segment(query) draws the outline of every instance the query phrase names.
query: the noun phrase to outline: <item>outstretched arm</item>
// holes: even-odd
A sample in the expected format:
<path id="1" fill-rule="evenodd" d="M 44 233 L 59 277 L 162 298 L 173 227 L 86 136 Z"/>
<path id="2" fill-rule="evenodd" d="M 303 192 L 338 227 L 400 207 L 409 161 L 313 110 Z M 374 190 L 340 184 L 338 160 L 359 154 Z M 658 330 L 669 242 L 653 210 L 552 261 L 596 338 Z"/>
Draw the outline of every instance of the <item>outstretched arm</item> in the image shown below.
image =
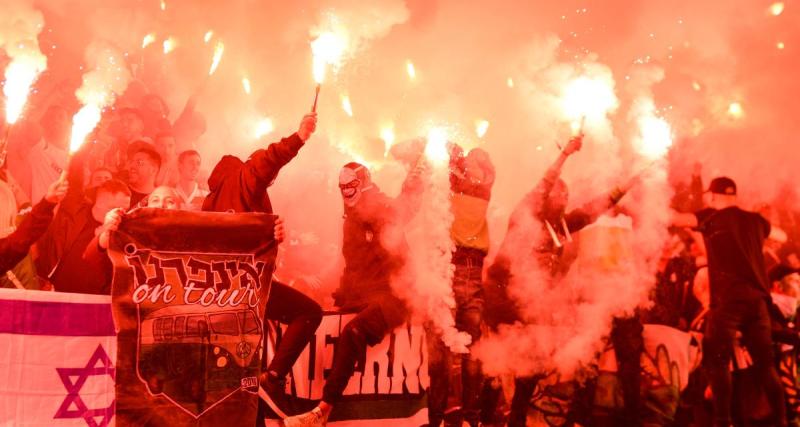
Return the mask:
<path id="1" fill-rule="evenodd" d="M 691 210 L 695 212 L 703 209 L 703 187 L 701 174 L 702 170 L 702 167 L 700 163 L 696 163 L 693 171 L 690 185 L 691 199 Z"/>
<path id="2" fill-rule="evenodd" d="M 529 192 L 517 206 L 512 214 L 511 218 L 517 218 L 523 213 L 532 209 L 531 213 L 537 215 L 543 208 L 547 199 L 560 176 L 563 165 L 568 157 L 581 149 L 582 145 L 582 136 L 578 136 L 570 140 L 555 162 L 550 166 L 543 177 L 532 191 Z"/>
<path id="3" fill-rule="evenodd" d="M 37 204 L 30 213 L 22 222 L 17 230 L 5 238 L 0 239 L 0 274 L 12 268 L 26 256 L 31 246 L 44 234 L 52 220 L 54 208 L 64 197 L 67 191 L 66 181 L 59 180 L 51 185 L 44 199 Z"/>
<path id="4" fill-rule="evenodd" d="M 394 210 L 400 223 L 405 224 L 411 221 L 419 210 L 422 204 L 423 182 L 423 177 L 426 167 L 424 162 L 420 162 L 415 168 L 410 169 L 402 185 L 400 195 L 394 200 Z"/>
<path id="5" fill-rule="evenodd" d="M 295 157 L 316 128 L 316 113 L 311 113 L 304 117 L 297 132 L 288 137 L 284 138 L 279 142 L 270 144 L 267 148 L 255 151 L 245 163 L 242 173 L 242 185 L 248 187 L 244 189 L 250 194 L 258 194 L 272 183 L 277 176 L 279 171 Z"/>
<path id="6" fill-rule="evenodd" d="M 571 232 L 576 232 L 596 221 L 598 217 L 619 203 L 619 202 L 627 193 L 631 188 L 639 182 L 639 177 L 636 176 L 623 185 L 616 187 L 607 194 L 592 200 L 580 207 L 571 211 L 565 215 L 565 220 Z"/>
<path id="7" fill-rule="evenodd" d="M 561 171 L 565 162 L 568 157 L 581 149 L 582 145 L 582 136 L 578 136 L 570 140 L 555 162 L 549 167 L 544 176 L 530 194 L 533 198 L 534 206 L 543 206 L 550 194 L 556 182 L 560 177 Z"/>
<path id="8" fill-rule="evenodd" d="M 675 211 L 672 211 L 670 222 L 672 226 L 682 228 L 696 228 L 698 225 L 698 221 L 696 215 L 691 213 L 683 213 Z"/>

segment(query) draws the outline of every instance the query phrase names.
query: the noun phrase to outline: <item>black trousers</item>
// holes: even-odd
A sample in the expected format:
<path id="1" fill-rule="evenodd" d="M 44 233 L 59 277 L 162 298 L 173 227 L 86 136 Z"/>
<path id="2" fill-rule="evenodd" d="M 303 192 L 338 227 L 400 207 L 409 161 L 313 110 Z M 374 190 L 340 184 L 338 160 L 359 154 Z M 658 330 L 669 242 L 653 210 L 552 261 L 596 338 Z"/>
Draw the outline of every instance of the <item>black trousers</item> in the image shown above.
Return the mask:
<path id="1" fill-rule="evenodd" d="M 537 376 L 521 377 L 515 378 L 515 389 L 511 404 L 511 408 L 507 425 L 510 427 L 526 427 L 527 416 L 531 400 L 539 381 L 544 376 L 538 375 Z"/>
<path id="2" fill-rule="evenodd" d="M 404 323 L 407 317 L 407 311 L 403 302 L 394 296 L 386 295 L 378 298 L 374 298 L 360 309 L 358 313 L 343 329 L 335 347 L 331 371 L 327 377 L 322 399 L 326 403 L 333 404 L 340 400 L 341 396 L 357 366 L 363 366 L 365 362 L 367 345 L 372 346 L 380 343 L 387 334 Z"/>
<path id="3" fill-rule="evenodd" d="M 275 352 L 274 356 L 267 369 L 275 374 L 279 378 L 285 378 L 290 371 L 296 360 L 313 337 L 322 319 L 322 310 L 319 304 L 302 293 L 280 282 L 273 281 L 266 309 L 265 320 L 277 321 L 288 326 Z M 266 332 L 263 337 L 266 341 Z"/>
<path id="4" fill-rule="evenodd" d="M 641 356 L 644 349 L 643 326 L 638 316 L 634 316 L 624 318 L 614 318 L 610 338 L 613 344 L 617 365 L 617 375 L 623 393 L 624 405 L 619 423 L 632 427 L 642 425 L 641 396 Z"/>
<path id="5" fill-rule="evenodd" d="M 783 390 L 775 364 L 771 331 L 771 322 L 766 298 L 757 298 L 722 302 L 711 309 L 708 315 L 703 345 L 704 351 L 703 361 L 709 377 L 713 395 L 715 425 L 728 427 L 731 421 L 732 379 L 730 368 L 736 332 L 741 330 L 743 337 L 743 342 L 753 361 L 753 372 L 761 383 L 772 406 L 775 426 L 782 426 L 786 424 L 786 414 Z"/>

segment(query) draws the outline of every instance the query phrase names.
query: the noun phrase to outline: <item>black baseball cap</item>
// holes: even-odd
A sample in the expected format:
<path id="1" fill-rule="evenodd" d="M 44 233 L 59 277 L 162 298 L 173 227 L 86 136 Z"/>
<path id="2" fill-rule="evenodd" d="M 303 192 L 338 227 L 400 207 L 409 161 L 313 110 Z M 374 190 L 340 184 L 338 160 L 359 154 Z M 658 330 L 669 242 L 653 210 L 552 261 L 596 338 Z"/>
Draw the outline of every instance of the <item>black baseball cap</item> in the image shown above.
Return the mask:
<path id="1" fill-rule="evenodd" d="M 728 195 L 737 195 L 737 188 L 735 182 L 731 179 L 727 177 L 717 177 L 712 180 L 707 191 L 715 194 Z"/>

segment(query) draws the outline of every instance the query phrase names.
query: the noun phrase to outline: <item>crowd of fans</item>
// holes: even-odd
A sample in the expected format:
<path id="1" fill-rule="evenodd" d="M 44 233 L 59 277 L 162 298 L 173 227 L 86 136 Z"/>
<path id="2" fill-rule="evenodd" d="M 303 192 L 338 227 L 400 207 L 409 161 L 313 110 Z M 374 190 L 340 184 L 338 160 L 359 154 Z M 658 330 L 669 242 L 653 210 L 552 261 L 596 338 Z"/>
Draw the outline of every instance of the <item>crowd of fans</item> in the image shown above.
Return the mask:
<path id="1" fill-rule="evenodd" d="M 3 168 L 0 172 L 0 233 L 2 254 L 0 286 L 92 294 L 110 294 L 111 265 L 104 253 L 110 232 L 117 228 L 125 212 L 137 207 L 197 210 L 272 212 L 265 192 L 280 168 L 291 160 L 314 129 L 312 123 L 305 119 L 298 134 L 257 152 L 246 163 L 227 155 L 210 176 L 202 170 L 198 139 L 205 131 L 205 123 L 191 99 L 173 123 L 165 102 L 155 94 L 122 99 L 105 116 L 90 142 L 72 156 L 68 155 L 70 118 L 65 107 L 49 106 L 38 121 L 21 122 L 8 132 Z M 489 244 L 485 218 L 495 172 L 488 155 L 480 149 L 467 154 L 458 153 L 461 171 L 451 179 L 456 220 L 454 265 L 457 278 L 454 282 L 460 326 L 478 340 L 485 325 L 482 284 L 509 280 L 501 255 L 489 269 L 483 267 Z M 711 305 L 708 260 L 702 232 L 691 228 L 674 227 L 659 264 L 652 307 L 638 313 L 634 323 L 658 323 L 685 331 L 702 331 Z M 763 249 L 774 304 L 769 308 L 778 362 L 797 357 L 786 350 L 800 343 L 794 324 L 800 293 L 800 214 L 794 208 L 795 194 L 787 188 L 780 201 L 754 209 L 770 222 L 773 230 Z M 559 200 L 566 187 L 557 174 L 567 156 L 580 148 L 580 141 L 568 144 L 562 159 L 546 175 L 542 188 L 536 188 L 520 207 L 533 202 L 536 213 L 554 237 L 540 248 L 543 266 L 553 269 L 554 281 L 562 264 L 553 257 L 562 242 L 619 201 L 627 188 L 617 189 L 588 210 L 564 212 L 566 200 Z M 468 358 L 463 359 L 463 411 L 452 421 L 446 397 L 448 365 L 453 363 L 444 348 L 434 348 L 432 355 L 431 423 L 453 425 L 464 420 L 473 425 L 495 423 L 496 406 L 481 410 L 492 381 L 481 380 L 480 366 Z M 296 326 L 298 333 L 284 358 L 270 366 L 267 388 L 280 389 L 292 363 L 319 322 L 320 307 L 305 297 L 287 293 L 284 301 L 295 300 L 297 311 L 286 307 L 279 320 Z M 674 422 L 678 425 L 705 425 L 710 422 L 708 378 L 697 374 L 685 393 Z M 701 212 L 705 205 L 699 165 L 690 182 L 678 185 L 672 208 L 680 212 Z M 369 193 L 370 176 L 355 162 L 344 169 L 340 185 L 346 206 L 355 206 L 360 195 Z M 636 338 L 636 327 L 622 326 L 631 319 L 617 319 L 611 338 L 618 348 Z M 792 420 L 800 406 L 793 391 L 795 372 L 781 372 L 793 382 L 788 386 L 786 402 Z M 625 390 L 626 407 L 638 416 L 641 409 L 632 394 L 639 393 L 636 384 Z M 520 400 L 525 409 L 536 384 L 518 380 L 517 389 L 531 388 Z M 350 360 L 341 361 L 340 382 L 346 380 L 354 367 Z M 393 265 L 395 259 L 376 259 L 371 265 Z M 476 219 L 459 212 L 479 211 Z M 741 384 L 756 380 L 744 377 L 735 379 Z M 387 332 L 384 327 L 372 340 L 378 340 Z M 342 390 L 327 391 L 335 400 Z M 327 417 L 325 407 L 314 416 Z M 345 273 L 363 277 L 363 271 Z M 339 299 L 355 293 L 339 293 Z M 632 330 L 634 336 L 617 333 Z M 785 370 L 795 364 L 779 364 Z M 291 248 L 284 256 L 292 260 Z"/>

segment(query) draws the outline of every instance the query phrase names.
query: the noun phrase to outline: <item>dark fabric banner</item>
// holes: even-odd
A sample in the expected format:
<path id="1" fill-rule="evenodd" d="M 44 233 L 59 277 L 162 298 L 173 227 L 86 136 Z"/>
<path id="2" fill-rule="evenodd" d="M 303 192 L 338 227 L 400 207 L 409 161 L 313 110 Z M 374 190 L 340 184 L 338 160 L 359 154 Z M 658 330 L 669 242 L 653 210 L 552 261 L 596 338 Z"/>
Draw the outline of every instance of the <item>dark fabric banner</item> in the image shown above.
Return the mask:
<path id="1" fill-rule="evenodd" d="M 362 356 L 344 392 L 342 398 L 336 405 L 328 421 L 328 426 L 369 426 L 416 427 L 427 423 L 427 390 L 430 384 L 425 330 L 420 324 L 405 324 L 395 329 L 379 343 L 368 348 Z M 343 329 L 356 314 L 331 311 L 326 312 L 312 342 L 306 347 L 293 367 L 287 392 L 290 403 L 296 412 L 310 410 L 320 401 L 327 374 L 331 368 L 339 337 Z M 270 361 L 285 330 L 285 325 L 269 321 L 267 331 L 267 356 Z M 267 427 L 278 427 L 282 425 L 271 411 L 267 415 Z"/>
<path id="2" fill-rule="evenodd" d="M 117 232 L 113 233 L 109 253 L 114 266 L 112 297 L 113 315 L 117 331 L 116 424 L 122 426 L 186 426 L 254 425 L 257 414 L 257 396 L 264 327 L 262 321 L 269 292 L 277 247 L 273 237 L 274 217 L 269 215 L 192 212 L 154 209 L 138 209 L 125 217 Z"/>

